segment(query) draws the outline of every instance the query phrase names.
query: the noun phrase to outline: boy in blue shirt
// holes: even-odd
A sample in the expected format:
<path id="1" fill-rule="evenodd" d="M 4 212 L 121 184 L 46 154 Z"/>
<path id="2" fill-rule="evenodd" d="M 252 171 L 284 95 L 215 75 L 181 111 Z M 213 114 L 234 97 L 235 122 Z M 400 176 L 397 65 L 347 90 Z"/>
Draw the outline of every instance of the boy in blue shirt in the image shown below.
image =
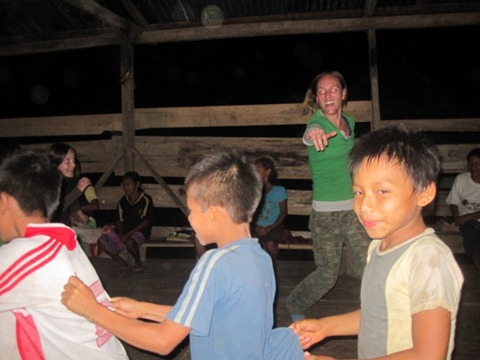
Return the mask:
<path id="1" fill-rule="evenodd" d="M 192 359 L 205 360 L 244 359 L 299 360 L 305 358 L 297 337 L 289 328 L 273 329 L 273 306 L 276 285 L 272 264 L 268 255 L 251 235 L 249 226 L 262 194 L 262 184 L 254 166 L 245 162 L 241 154 L 234 152 L 224 152 L 206 158 L 192 167 L 185 180 L 190 223 L 200 243 L 204 245 L 215 243 L 218 247 L 207 252 L 199 259 L 182 293 L 174 306 L 152 304 L 125 298 L 114 298 L 112 302 L 115 311 L 108 310 L 95 301 L 89 289 L 77 278 L 71 277 L 62 295 L 63 303 L 70 309 L 111 332 L 134 346 L 164 355 L 168 354 L 189 335 Z M 154 320 L 150 322 L 138 321 L 139 318 Z"/>

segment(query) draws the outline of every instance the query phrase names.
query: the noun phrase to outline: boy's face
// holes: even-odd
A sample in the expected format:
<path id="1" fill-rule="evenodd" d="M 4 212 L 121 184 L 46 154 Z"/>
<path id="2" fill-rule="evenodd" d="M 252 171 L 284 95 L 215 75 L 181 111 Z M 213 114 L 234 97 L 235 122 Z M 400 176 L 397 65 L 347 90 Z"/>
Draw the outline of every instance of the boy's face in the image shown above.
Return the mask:
<path id="1" fill-rule="evenodd" d="M 189 214 L 188 219 L 194 231 L 197 238 L 202 245 L 206 245 L 215 241 L 213 235 L 215 234 L 214 230 L 211 225 L 209 209 L 203 210 L 201 204 L 193 199 L 190 194 L 191 190 L 187 191 L 187 206 L 189 210 Z"/>
<path id="2" fill-rule="evenodd" d="M 468 170 L 471 174 L 472 178 L 476 179 L 480 178 L 480 157 L 475 156 L 468 158 Z"/>
<path id="3" fill-rule="evenodd" d="M 411 180 L 407 175 L 402 166 L 397 161 L 388 161 L 383 157 L 377 160 L 363 161 L 358 170 L 353 176 L 354 210 L 361 223 L 370 237 L 376 239 L 381 239 L 388 245 L 393 246 L 407 240 L 423 231 L 425 226 L 421 215 L 421 208 L 432 200 L 425 199 L 422 193 L 415 192 Z"/>
<path id="4" fill-rule="evenodd" d="M 138 190 L 139 186 L 139 184 L 134 182 L 133 180 L 129 178 L 126 178 L 122 180 L 122 187 L 126 196 L 130 197 L 134 195 L 135 195 Z"/>

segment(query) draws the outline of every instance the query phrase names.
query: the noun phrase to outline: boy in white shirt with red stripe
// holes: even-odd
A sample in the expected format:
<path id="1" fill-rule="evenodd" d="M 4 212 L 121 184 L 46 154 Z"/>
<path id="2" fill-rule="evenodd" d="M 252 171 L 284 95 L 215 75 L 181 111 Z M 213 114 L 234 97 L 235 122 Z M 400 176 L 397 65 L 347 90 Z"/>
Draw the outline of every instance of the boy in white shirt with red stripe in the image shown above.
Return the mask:
<path id="1" fill-rule="evenodd" d="M 108 307 L 109 299 L 96 272 L 78 243 L 74 231 L 65 225 L 49 223 L 49 219 L 59 204 L 61 177 L 57 168 L 52 165 L 46 155 L 29 152 L 22 152 L 11 157 L 0 165 L 0 237 L 8 243 L 0 248 L 0 340 L 1 358 L 10 360 L 21 359 L 35 360 L 50 359 L 129 359 L 120 341 L 106 330 L 69 311 L 61 302 L 61 293 L 64 285 L 70 276 L 77 275 L 88 285 L 99 302 Z"/>

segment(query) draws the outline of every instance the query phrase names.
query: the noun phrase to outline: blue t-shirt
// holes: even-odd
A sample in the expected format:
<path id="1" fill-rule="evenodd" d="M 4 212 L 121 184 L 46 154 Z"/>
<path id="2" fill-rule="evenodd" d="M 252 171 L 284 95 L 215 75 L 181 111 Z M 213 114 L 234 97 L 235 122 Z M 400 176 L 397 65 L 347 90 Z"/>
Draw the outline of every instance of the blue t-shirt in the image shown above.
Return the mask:
<path id="1" fill-rule="evenodd" d="M 190 328 L 190 346 L 192 359 L 222 360 L 227 359 L 250 360 L 271 358 L 272 351 L 279 351 L 284 346 L 288 359 L 304 359 L 296 334 L 282 329 L 280 338 L 279 331 L 272 332 L 273 320 L 273 305 L 275 294 L 275 279 L 271 260 L 268 254 L 259 245 L 257 239 L 246 238 L 217 249 L 210 250 L 201 257 L 193 270 L 178 300 L 166 317 L 170 320 Z M 288 341 L 280 340 L 281 336 L 286 336 Z"/>
<path id="2" fill-rule="evenodd" d="M 271 225 L 275 222 L 280 215 L 280 207 L 279 203 L 282 201 L 287 200 L 287 195 L 286 191 L 284 187 L 275 185 L 269 192 L 263 195 L 260 205 L 260 209 L 256 218 L 255 224 L 263 227 Z"/>

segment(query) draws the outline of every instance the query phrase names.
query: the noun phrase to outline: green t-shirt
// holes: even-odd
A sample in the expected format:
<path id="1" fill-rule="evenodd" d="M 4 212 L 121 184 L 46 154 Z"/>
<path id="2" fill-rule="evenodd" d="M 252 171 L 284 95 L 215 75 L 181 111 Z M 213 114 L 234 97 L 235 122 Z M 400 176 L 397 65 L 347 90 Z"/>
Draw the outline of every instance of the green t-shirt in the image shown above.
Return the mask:
<path id="1" fill-rule="evenodd" d="M 307 146 L 310 169 L 312 177 L 313 189 L 313 201 L 340 201 L 353 199 L 352 182 L 351 174 L 348 169 L 348 154 L 354 144 L 354 129 L 355 123 L 352 117 L 343 115 L 347 121 L 350 128 L 350 136 L 346 139 L 341 131 L 326 118 L 319 109 L 309 120 L 307 124 L 307 128 L 314 124 L 319 125 L 326 133 L 336 131 L 337 135 L 329 139 L 329 143 L 324 151 L 317 151 L 314 146 Z"/>

